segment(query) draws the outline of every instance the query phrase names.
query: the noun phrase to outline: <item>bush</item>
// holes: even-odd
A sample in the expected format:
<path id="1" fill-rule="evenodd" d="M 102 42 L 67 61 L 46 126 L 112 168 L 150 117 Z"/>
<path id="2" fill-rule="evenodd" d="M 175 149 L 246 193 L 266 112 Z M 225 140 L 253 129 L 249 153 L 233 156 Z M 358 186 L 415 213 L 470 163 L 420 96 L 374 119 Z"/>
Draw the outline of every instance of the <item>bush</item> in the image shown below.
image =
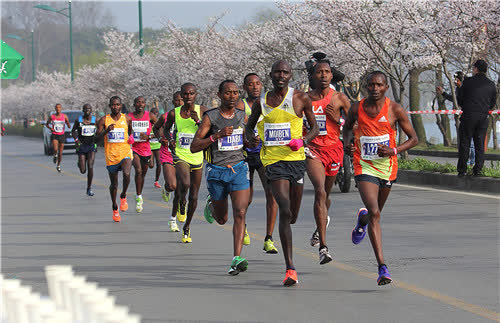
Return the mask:
<path id="1" fill-rule="evenodd" d="M 36 125 L 31 127 L 25 128 L 21 125 L 4 125 L 5 129 L 7 135 L 18 135 L 28 137 L 43 138 L 43 125 Z"/>
<path id="2" fill-rule="evenodd" d="M 430 161 L 420 157 L 412 159 L 398 159 L 398 165 L 400 169 L 421 171 L 425 171 L 443 173 L 457 173 L 456 166 L 450 163 L 442 164 L 435 162 Z M 485 163 L 485 166 L 482 171 L 482 175 L 489 177 L 500 178 L 500 163 L 498 162 L 491 161 L 490 164 L 491 167 L 486 167 L 488 163 Z M 468 166 L 468 173 L 471 174 L 472 172 L 472 168 Z"/>

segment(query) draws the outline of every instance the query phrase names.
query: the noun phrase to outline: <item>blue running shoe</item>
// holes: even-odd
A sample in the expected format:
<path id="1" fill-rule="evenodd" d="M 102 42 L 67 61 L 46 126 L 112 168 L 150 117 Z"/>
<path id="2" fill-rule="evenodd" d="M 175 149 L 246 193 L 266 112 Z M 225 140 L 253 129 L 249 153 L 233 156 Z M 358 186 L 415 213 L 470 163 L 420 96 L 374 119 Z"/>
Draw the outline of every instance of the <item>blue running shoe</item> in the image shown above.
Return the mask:
<path id="1" fill-rule="evenodd" d="M 379 286 L 388 284 L 392 282 L 392 279 L 387 267 L 385 264 L 381 264 L 383 265 L 380 265 L 378 270 L 379 276 L 377 280 L 377 282 Z"/>
<path id="2" fill-rule="evenodd" d="M 367 228 L 368 225 L 361 226 L 360 223 L 360 217 L 364 215 L 368 214 L 368 210 L 365 208 L 359 208 L 358 213 L 357 217 L 358 217 L 357 223 L 355 227 L 352 232 L 352 241 L 354 244 L 358 244 L 362 241 L 366 234 Z"/>

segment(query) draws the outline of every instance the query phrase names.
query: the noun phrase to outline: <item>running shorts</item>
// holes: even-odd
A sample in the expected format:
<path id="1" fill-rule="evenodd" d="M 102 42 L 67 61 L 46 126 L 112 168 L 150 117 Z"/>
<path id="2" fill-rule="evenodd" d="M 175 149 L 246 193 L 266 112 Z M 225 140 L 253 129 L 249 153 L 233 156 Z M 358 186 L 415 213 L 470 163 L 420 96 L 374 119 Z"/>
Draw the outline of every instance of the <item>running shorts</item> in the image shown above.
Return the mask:
<path id="1" fill-rule="evenodd" d="M 185 163 L 189 165 L 190 169 L 191 172 L 197 170 L 202 169 L 203 165 L 203 163 L 199 164 L 192 164 L 184 160 L 179 158 L 177 155 L 174 154 L 172 155 L 174 164 L 183 163 Z"/>
<path id="2" fill-rule="evenodd" d="M 362 175 L 357 175 L 354 177 L 356 183 L 364 181 L 373 183 L 378 185 L 379 187 L 384 188 L 391 188 L 393 183 L 397 182 L 397 178 L 392 181 L 387 180 L 383 179 L 373 176 L 365 174 L 360 174 Z"/>
<path id="3" fill-rule="evenodd" d="M 61 143 L 64 144 L 65 142 L 65 135 L 63 134 L 59 135 L 55 134 L 51 134 L 51 140 L 54 141 L 52 140 L 57 140 L 59 143 L 60 145 Z"/>
<path id="4" fill-rule="evenodd" d="M 123 159 L 117 164 L 106 166 L 107 169 L 109 173 L 116 173 L 122 170 L 122 164 L 125 159 L 130 159 L 130 157 L 126 157 Z"/>
<path id="5" fill-rule="evenodd" d="M 269 165 L 265 166 L 265 173 L 268 181 L 287 180 L 292 184 L 297 185 L 303 185 L 304 181 L 304 176 L 306 169 L 306 164 L 304 159 L 299 161 L 279 161 Z"/>
<path id="6" fill-rule="evenodd" d="M 322 147 L 311 145 L 305 148 L 305 153 L 307 158 L 315 159 L 321 161 L 325 169 L 325 176 L 336 176 L 343 162 L 343 154 L 344 156 L 343 145 L 339 139 L 336 143 L 331 146 L 327 147 Z"/>
<path id="7" fill-rule="evenodd" d="M 206 173 L 207 187 L 211 197 L 215 201 L 224 200 L 230 192 L 244 190 L 250 188 L 249 179 L 249 170 L 246 162 L 242 161 L 231 168 L 227 167 L 216 166 L 211 164 L 207 164 L 206 169 Z"/>
<path id="8" fill-rule="evenodd" d="M 76 150 L 77 154 L 81 155 L 85 155 L 91 152 L 95 152 L 97 151 L 96 144 L 81 144 Z"/>
<path id="9" fill-rule="evenodd" d="M 253 153 L 251 152 L 247 152 L 246 163 L 247 161 L 250 172 L 252 172 L 261 168 L 263 165 L 260 158 L 260 152 Z"/>
<path id="10" fill-rule="evenodd" d="M 150 160 L 152 156 L 153 155 L 145 156 L 139 155 L 138 153 L 134 152 L 133 151 L 133 155 L 135 155 L 139 157 L 141 164 L 149 164 Z"/>

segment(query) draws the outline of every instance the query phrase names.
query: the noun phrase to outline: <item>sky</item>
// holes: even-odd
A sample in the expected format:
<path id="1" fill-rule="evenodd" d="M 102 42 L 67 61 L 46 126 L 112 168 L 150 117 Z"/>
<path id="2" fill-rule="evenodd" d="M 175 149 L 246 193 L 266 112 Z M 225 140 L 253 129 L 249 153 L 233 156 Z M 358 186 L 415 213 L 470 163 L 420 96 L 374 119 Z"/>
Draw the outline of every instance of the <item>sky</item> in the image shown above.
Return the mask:
<path id="1" fill-rule="evenodd" d="M 277 10 L 274 1 L 208 1 L 162 1 L 142 0 L 143 27 L 150 27 L 156 29 L 160 29 L 166 20 L 173 20 L 178 27 L 203 27 L 209 22 L 209 18 L 227 12 L 225 16 L 221 19 L 221 24 L 228 26 L 235 26 L 243 24 L 246 21 L 250 21 L 259 12 L 271 10 Z M 104 6 L 110 9 L 115 18 L 116 25 L 119 30 L 127 32 L 133 32 L 138 30 L 138 1 L 105 1 Z"/>

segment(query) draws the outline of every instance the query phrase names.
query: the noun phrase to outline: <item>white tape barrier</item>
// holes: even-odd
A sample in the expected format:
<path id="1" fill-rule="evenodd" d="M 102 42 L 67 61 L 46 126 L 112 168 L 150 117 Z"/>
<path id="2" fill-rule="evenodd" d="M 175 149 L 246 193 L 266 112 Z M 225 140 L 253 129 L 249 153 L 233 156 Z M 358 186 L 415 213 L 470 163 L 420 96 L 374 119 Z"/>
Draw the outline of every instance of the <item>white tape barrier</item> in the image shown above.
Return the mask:
<path id="1" fill-rule="evenodd" d="M 408 114 L 447 114 L 451 115 L 456 114 L 460 115 L 464 111 L 460 110 L 418 110 L 416 111 L 407 111 Z M 500 112 L 500 110 L 493 110 L 489 111 L 489 114 L 499 114 Z"/>
<path id="2" fill-rule="evenodd" d="M 135 314 L 129 314 L 128 307 L 115 305 L 115 296 L 110 296 L 107 289 L 99 288 L 95 282 L 86 282 L 86 277 L 74 275 L 71 266 L 58 266 L 47 266 L 45 270 L 49 291 L 50 299 L 40 297 L 39 293 L 33 293 L 30 286 L 22 286 L 20 280 L 14 279 L 5 279 L 0 274 L 1 299 L 0 323 L 140 323 L 141 317 Z"/>

